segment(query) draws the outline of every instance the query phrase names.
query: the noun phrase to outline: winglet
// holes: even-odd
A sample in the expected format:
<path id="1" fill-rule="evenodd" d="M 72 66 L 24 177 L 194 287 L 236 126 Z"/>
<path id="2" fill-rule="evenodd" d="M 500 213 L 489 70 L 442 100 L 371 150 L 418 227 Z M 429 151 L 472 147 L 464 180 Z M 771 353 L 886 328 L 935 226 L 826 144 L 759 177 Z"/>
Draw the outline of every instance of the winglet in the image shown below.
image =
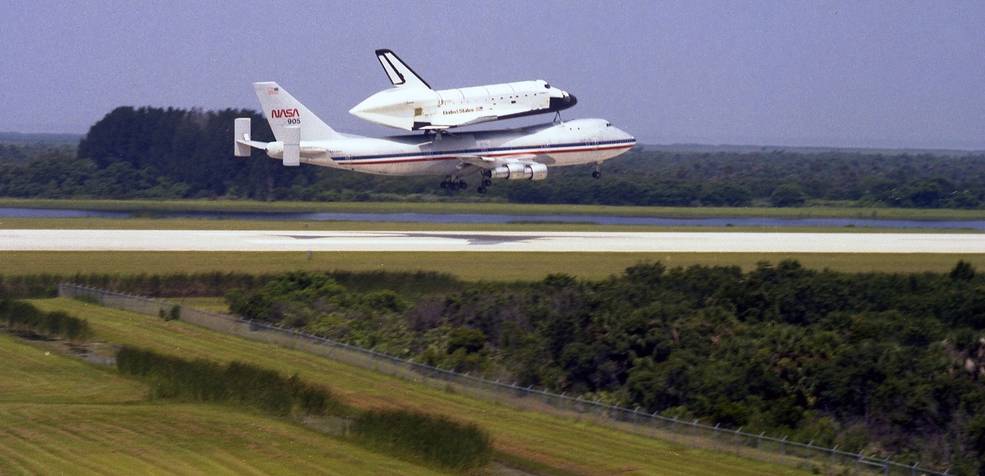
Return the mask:
<path id="1" fill-rule="evenodd" d="M 378 49 L 375 52 L 389 79 L 394 86 L 399 88 L 406 87 L 421 87 L 431 89 L 430 85 L 419 76 L 394 53 L 388 49 Z"/>

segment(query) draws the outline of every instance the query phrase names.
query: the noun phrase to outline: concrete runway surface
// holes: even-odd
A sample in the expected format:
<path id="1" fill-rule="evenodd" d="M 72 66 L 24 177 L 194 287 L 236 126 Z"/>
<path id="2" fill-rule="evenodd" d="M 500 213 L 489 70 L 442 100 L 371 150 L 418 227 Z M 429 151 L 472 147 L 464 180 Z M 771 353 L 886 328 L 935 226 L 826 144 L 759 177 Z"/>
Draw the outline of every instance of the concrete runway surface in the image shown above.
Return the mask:
<path id="1" fill-rule="evenodd" d="M 393 251 L 448 252 L 463 251 L 500 252 L 724 252 L 797 253 L 985 253 L 985 234 L 867 233 L 781 233 L 675 232 L 454 232 L 316 231 L 196 230 L 28 230 L 0 229 L 0 251 L 351 251 Z"/>

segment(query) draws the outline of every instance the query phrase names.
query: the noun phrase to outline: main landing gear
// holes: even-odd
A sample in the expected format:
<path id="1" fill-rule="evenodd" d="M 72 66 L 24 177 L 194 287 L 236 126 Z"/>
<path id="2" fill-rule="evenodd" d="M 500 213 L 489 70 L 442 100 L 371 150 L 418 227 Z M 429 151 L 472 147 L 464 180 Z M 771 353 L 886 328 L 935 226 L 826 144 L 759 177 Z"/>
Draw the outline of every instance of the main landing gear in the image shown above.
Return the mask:
<path id="1" fill-rule="evenodd" d="M 448 175 L 440 184 L 441 188 L 453 192 L 467 189 L 468 185 L 464 180 L 457 176 Z M 481 180 L 476 190 L 481 194 L 486 192 L 491 184 L 492 184 L 491 171 L 487 170 L 481 170 Z"/>
<path id="2" fill-rule="evenodd" d="M 482 179 L 480 184 L 477 188 L 477 193 L 483 194 L 486 192 L 488 187 L 492 184 L 491 175 L 491 171 L 487 169 L 481 171 Z"/>
<path id="3" fill-rule="evenodd" d="M 440 184 L 441 188 L 451 191 L 464 190 L 468 188 L 468 184 L 463 180 L 458 177 L 448 176 Z"/>

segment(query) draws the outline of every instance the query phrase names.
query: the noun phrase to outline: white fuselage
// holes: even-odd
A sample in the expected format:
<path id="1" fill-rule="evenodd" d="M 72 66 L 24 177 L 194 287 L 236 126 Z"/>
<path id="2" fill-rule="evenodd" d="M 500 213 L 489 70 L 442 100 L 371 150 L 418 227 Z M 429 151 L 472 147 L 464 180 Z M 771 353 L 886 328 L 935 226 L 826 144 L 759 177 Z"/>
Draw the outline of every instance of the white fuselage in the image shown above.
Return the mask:
<path id="1" fill-rule="evenodd" d="M 435 136 L 412 135 L 377 138 L 350 136 L 333 140 L 301 141 L 301 163 L 385 175 L 464 175 L 480 169 L 466 165 L 468 159 L 506 162 L 518 160 L 541 163 L 549 167 L 599 163 L 625 153 L 635 145 L 636 139 L 602 119 L 579 119 L 560 123 L 552 123 L 516 129 L 459 133 L 447 133 Z M 267 144 L 268 155 L 276 159 L 282 158 L 283 144 L 278 141 Z"/>
<path id="2" fill-rule="evenodd" d="M 405 87 L 383 90 L 369 97 L 349 111 L 353 115 L 373 123 L 406 130 L 444 129 L 515 117 L 559 111 L 573 106 L 577 101 L 575 97 L 562 90 L 551 86 L 542 80 L 495 84 L 455 89 L 435 90 L 424 87 Z"/>

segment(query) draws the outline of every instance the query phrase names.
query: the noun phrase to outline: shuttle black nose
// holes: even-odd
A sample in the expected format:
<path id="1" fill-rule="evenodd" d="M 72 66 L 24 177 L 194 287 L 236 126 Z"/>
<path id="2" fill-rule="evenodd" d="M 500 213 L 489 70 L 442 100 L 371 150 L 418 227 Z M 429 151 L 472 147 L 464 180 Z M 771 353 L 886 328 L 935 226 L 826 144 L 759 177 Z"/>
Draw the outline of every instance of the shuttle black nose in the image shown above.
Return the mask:
<path id="1" fill-rule="evenodd" d="M 558 111 L 563 110 L 569 108 L 573 106 L 577 103 L 577 98 L 573 95 L 567 94 L 560 98 L 554 97 L 550 98 L 550 103 L 549 107 L 551 110 Z"/>

